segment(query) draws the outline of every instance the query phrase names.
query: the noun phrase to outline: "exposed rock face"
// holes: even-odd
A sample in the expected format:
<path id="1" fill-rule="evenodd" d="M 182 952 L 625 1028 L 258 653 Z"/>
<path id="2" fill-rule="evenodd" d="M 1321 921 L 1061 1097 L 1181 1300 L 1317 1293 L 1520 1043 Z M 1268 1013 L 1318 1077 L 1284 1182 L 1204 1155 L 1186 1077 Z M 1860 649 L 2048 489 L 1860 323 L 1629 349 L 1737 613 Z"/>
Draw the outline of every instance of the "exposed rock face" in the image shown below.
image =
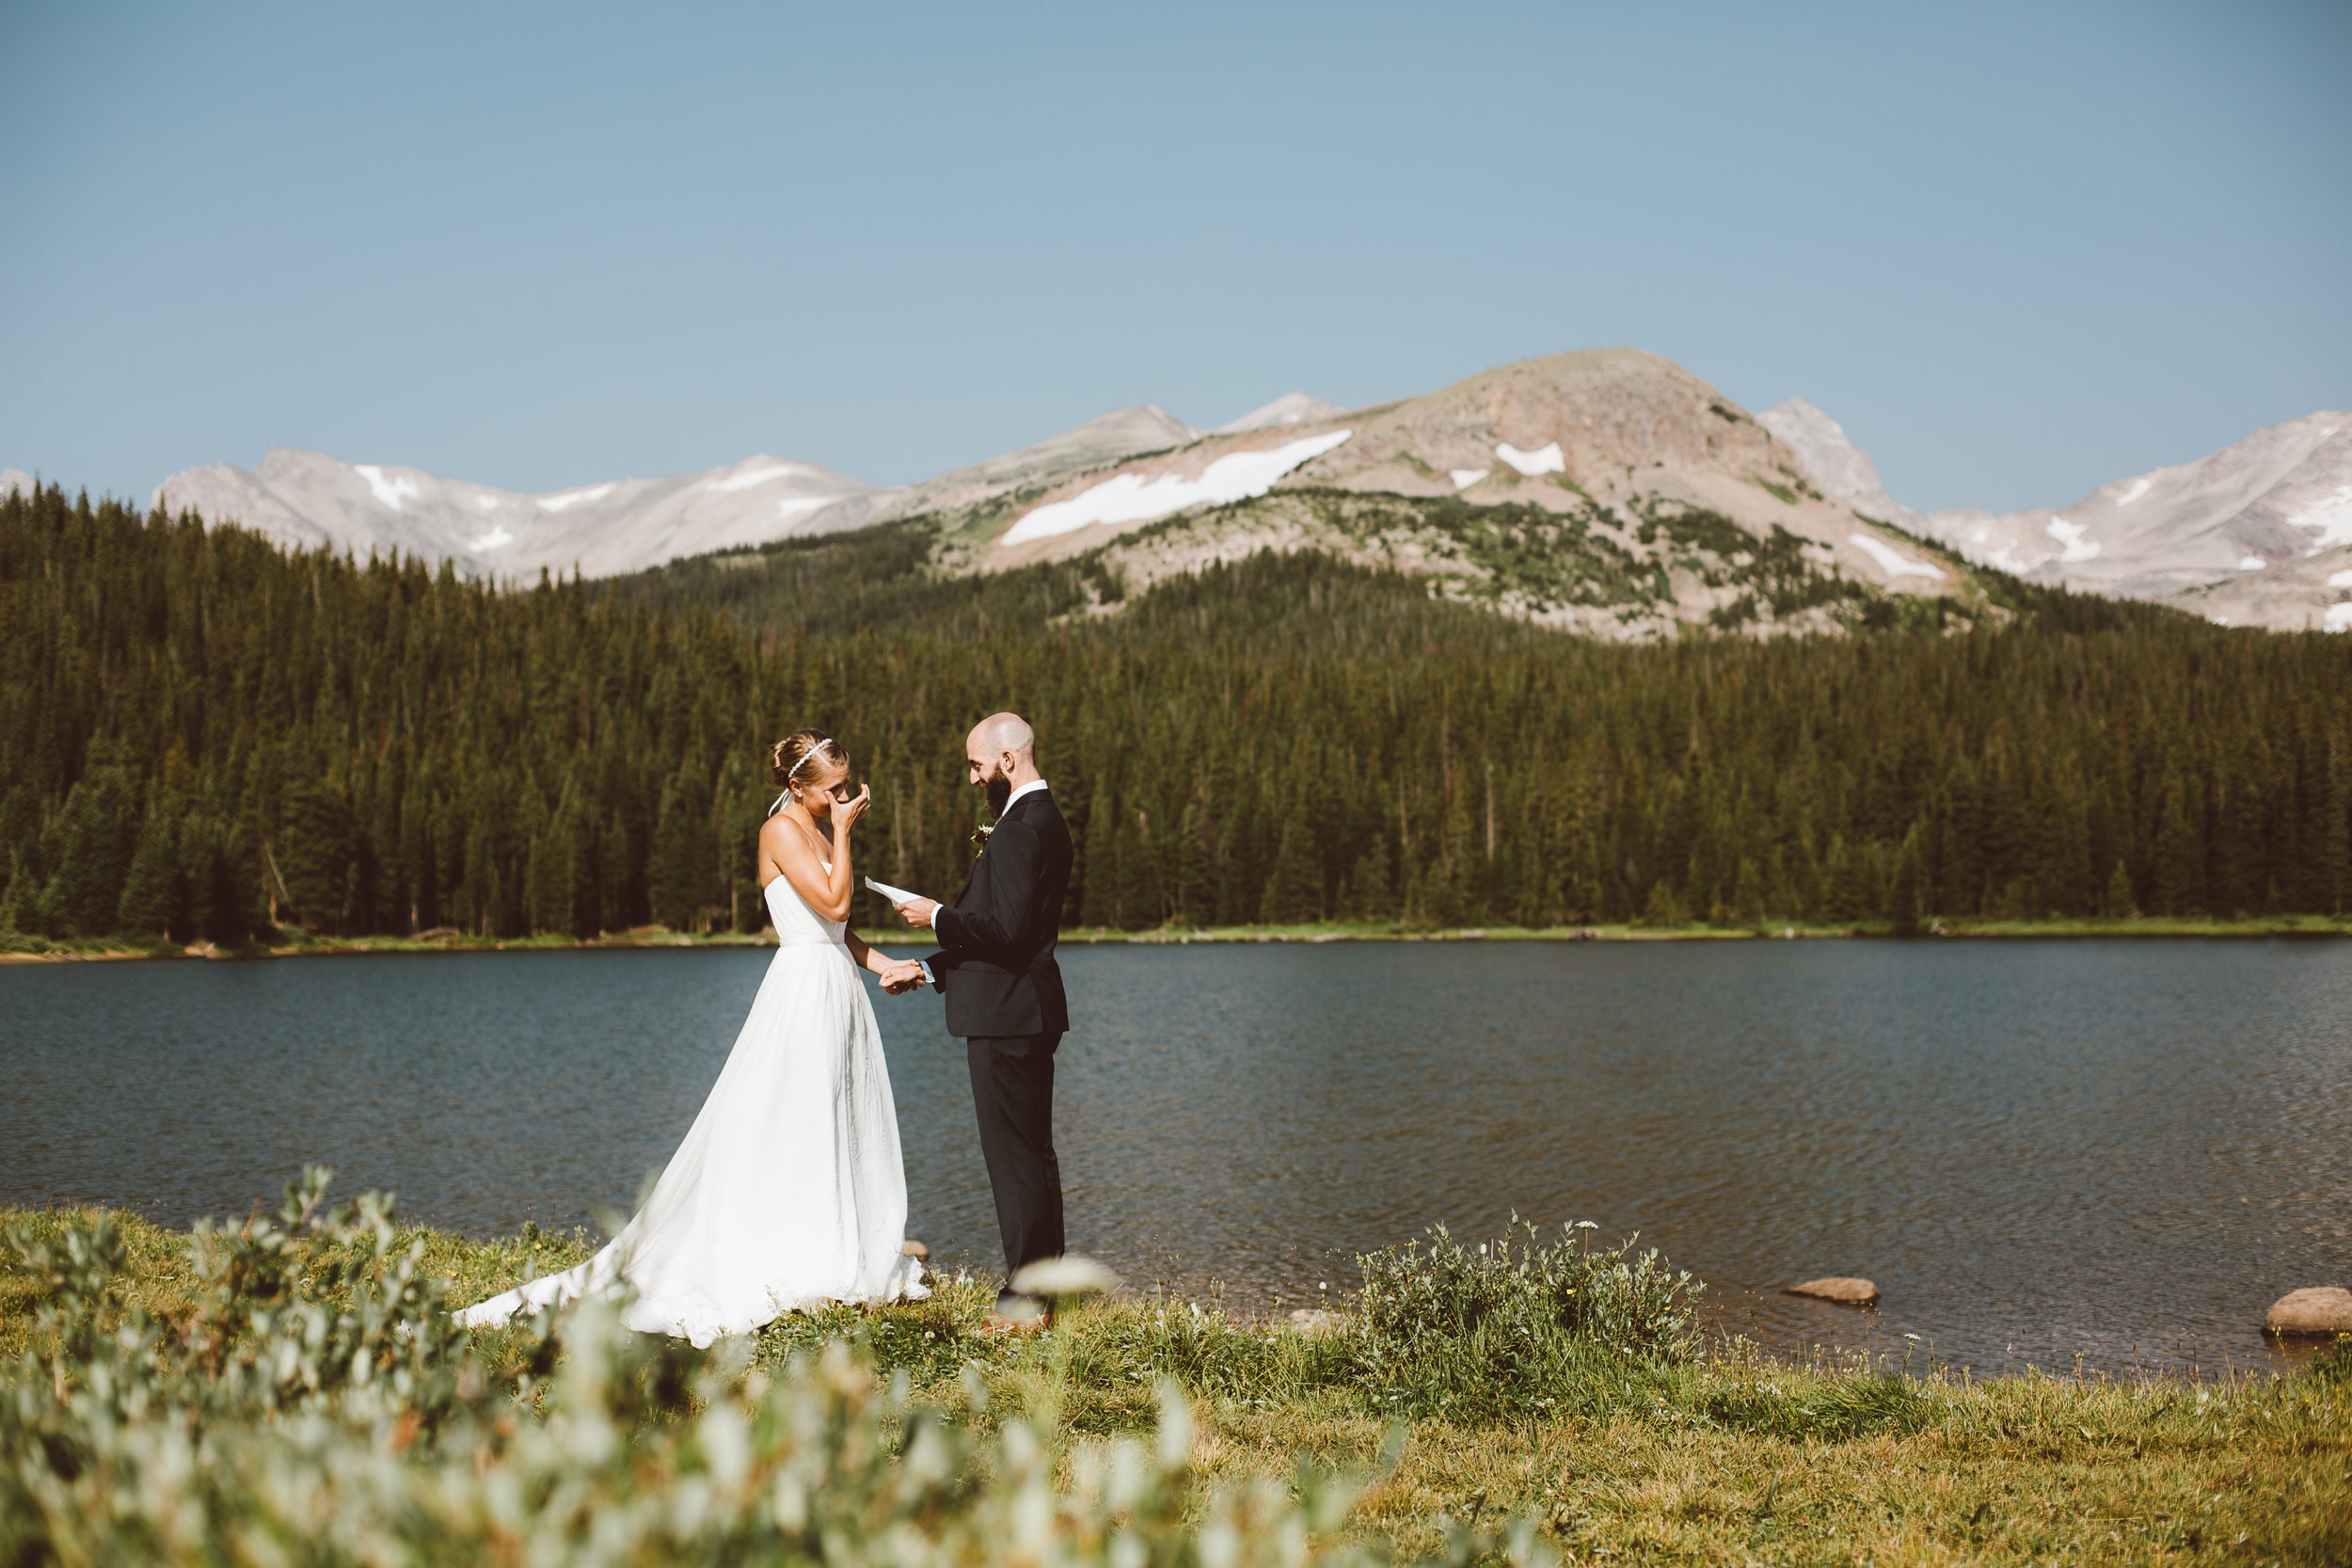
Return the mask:
<path id="1" fill-rule="evenodd" d="M 1211 436 L 1175 450 L 1084 475 L 1038 497 L 1030 512 L 1008 518 L 995 537 L 1000 548 L 974 564 L 995 567 L 1075 554 L 1184 509 L 1264 495 L 1247 515 L 1212 514 L 1221 531 L 1252 536 L 1295 534 L 1295 514 L 1282 521 L 1281 497 L 1315 489 L 1430 499 L 1457 497 L 1478 505 L 1515 503 L 1588 521 L 1645 569 L 1652 560 L 1642 525 L 1652 516 L 1701 512 L 1724 518 L 1757 545 L 1784 535 L 1800 548 L 1807 570 L 1836 573 L 1893 594 L 1946 594 L 1962 586 L 1956 572 L 1815 489 L 1794 451 L 1704 381 L 1661 357 L 1633 350 L 1606 348 L 1524 361 L 1482 373 L 1422 397 L 1281 426 Z M 1677 584 L 1675 619 L 1699 619 L 1739 597 L 1738 587 L 1709 596 L 1697 582 Z M 1390 540 L 1360 558 L 1410 567 Z M 1251 490 L 1220 486 L 1238 467 L 1253 471 Z M 1735 534 L 1723 552 L 1737 556 L 1745 544 Z M 1056 527 L 1037 529 L 1036 514 L 1051 515 Z M 1118 502 L 1089 506 L 1089 495 Z"/>
<path id="2" fill-rule="evenodd" d="M 2277 1300 L 2265 1314 L 2265 1326 L 2269 1332 L 2284 1335 L 2329 1335 L 2352 1332 L 2352 1291 L 2340 1287 L 2315 1287 L 2297 1290 Z"/>
<path id="3" fill-rule="evenodd" d="M 1318 422 L 1344 412 L 1339 405 L 1302 392 L 1292 392 L 1215 430 L 1211 434 L 1237 434 L 1272 427 Z"/>
<path id="4" fill-rule="evenodd" d="M 1787 1288 L 1786 1293 L 1855 1306 L 1868 1306 L 1877 1302 L 1881 1296 L 1877 1287 L 1866 1277 L 1835 1276 L 1811 1280 Z"/>
<path id="5" fill-rule="evenodd" d="M 1867 456 L 1821 411 L 1793 398 L 1757 417 L 1789 444 L 1821 490 L 1859 511 L 1949 546 L 1969 560 L 2031 579 L 2121 597 L 2159 599 L 2217 622 L 2285 629 L 2352 630 L 2352 414 L 2322 412 L 2264 429 L 2203 459 L 2110 483 L 2066 507 L 1994 515 L 1968 507 L 1918 514 L 1889 498 Z"/>
<path id="6" fill-rule="evenodd" d="M 1767 431 L 1698 377 L 1658 356 L 1630 349 L 1605 349 L 1549 356 L 1504 366 L 1404 403 L 1357 411 L 1347 418 L 1355 432 L 1350 442 L 1292 477 L 1291 485 L 1319 483 L 1410 495 L 1464 494 L 1476 500 L 1522 499 L 1564 511 L 1577 503 L 1578 492 L 1674 495 L 1738 517 L 1747 513 L 1785 522 L 1765 484 L 1804 484 L 1804 470 Z M 1841 507 L 1836 521 L 1851 528 Z"/>
<path id="7" fill-rule="evenodd" d="M 1862 515 L 1896 524 L 1911 531 L 1922 532 L 1920 515 L 1892 499 L 1867 451 L 1852 443 L 1836 420 L 1801 398 L 1790 398 L 1756 416 L 1757 421 L 1790 448 L 1820 489 L 1832 499 L 1844 502 Z"/>

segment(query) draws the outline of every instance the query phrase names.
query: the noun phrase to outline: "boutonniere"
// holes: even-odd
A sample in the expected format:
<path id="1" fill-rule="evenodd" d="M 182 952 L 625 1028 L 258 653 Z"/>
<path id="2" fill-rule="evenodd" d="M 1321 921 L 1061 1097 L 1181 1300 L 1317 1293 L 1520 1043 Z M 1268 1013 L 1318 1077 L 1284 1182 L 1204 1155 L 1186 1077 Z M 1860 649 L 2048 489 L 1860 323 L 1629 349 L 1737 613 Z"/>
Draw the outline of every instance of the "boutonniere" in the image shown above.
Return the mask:
<path id="1" fill-rule="evenodd" d="M 980 824 L 974 827 L 970 834 L 970 843 L 976 850 L 984 849 L 989 839 L 995 830 L 993 824 Z"/>

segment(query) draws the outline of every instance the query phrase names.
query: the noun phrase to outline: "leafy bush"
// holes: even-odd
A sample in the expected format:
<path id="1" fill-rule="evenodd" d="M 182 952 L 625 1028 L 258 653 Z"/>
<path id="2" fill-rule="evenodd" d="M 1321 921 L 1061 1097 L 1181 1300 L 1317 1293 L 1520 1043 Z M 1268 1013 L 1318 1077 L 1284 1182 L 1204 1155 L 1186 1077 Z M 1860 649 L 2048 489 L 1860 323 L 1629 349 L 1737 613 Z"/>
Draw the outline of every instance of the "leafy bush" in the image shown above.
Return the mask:
<path id="1" fill-rule="evenodd" d="M 48 1241 L 16 1227 L 8 1249 L 39 1302 L 36 1345 L 0 1376 L 0 1563 L 742 1562 L 972 1563 L 1007 1560 L 1143 1568 L 1210 1561 L 1225 1568 L 1355 1561 L 1360 1549 L 1317 1544 L 1340 1523 L 1353 1493 L 1337 1481 L 1302 1473 L 1296 1490 L 1267 1482 L 1208 1491 L 1194 1479 L 1190 1413 L 1174 1380 L 1158 1380 L 1155 1437 L 1056 1448 L 1047 1433 L 1016 1418 L 986 1433 L 984 1383 L 967 1370 L 959 1413 L 914 1403 L 903 1371 L 886 1383 L 838 1340 L 773 1371 L 752 1365 L 752 1342 L 734 1339 L 708 1355 L 622 1329 L 616 1303 L 584 1303 L 521 1332 L 469 1338 L 451 1321 L 440 1285 L 419 1275 L 422 1243 L 396 1247 L 388 1204 L 371 1195 L 347 1211 L 325 1205 L 325 1172 L 310 1171 L 276 1217 L 198 1230 L 189 1243 L 199 1304 L 180 1322 L 163 1322 L 126 1299 L 122 1236 L 104 1215 L 77 1221 Z M 1524 1563 L 1534 1547 L 1523 1529 L 1511 1555 Z"/>
<path id="2" fill-rule="evenodd" d="M 1459 1419 L 1613 1408 L 1630 1394 L 1635 1373 L 1650 1374 L 1689 1361 L 1697 1350 L 1692 1307 L 1703 1287 L 1662 1262 L 1655 1249 L 1635 1253 L 1636 1237 L 1613 1248 L 1589 1245 L 1590 1221 L 1566 1227 L 1557 1243 L 1540 1244 L 1535 1227 L 1514 1220 L 1518 1230 L 1470 1247 L 1437 1227 L 1424 1240 L 1362 1257 L 1358 1357 L 1366 1389 L 1401 1413 L 1441 1414 Z"/>
<path id="3" fill-rule="evenodd" d="M 102 1214 L 47 1243 L 18 1229 L 7 1238 L 18 1270 L 36 1283 L 36 1353 L 19 1366 L 56 1392 L 43 1417 L 62 1435 L 96 1419 L 128 1421 L 163 1407 L 209 1420 L 259 1418 L 333 1405 L 346 1394 L 380 1389 L 420 1423 L 438 1424 L 456 1405 L 464 1338 L 446 1312 L 440 1283 L 421 1272 L 422 1242 L 396 1251 L 389 1201 L 369 1193 L 349 1209 L 326 1205 L 327 1171 L 311 1166 L 275 1217 L 253 1216 L 230 1228 L 199 1222 L 188 1244 L 198 1298 L 193 1311 L 176 1322 L 160 1321 L 123 1298 L 123 1243 L 112 1218 Z"/>

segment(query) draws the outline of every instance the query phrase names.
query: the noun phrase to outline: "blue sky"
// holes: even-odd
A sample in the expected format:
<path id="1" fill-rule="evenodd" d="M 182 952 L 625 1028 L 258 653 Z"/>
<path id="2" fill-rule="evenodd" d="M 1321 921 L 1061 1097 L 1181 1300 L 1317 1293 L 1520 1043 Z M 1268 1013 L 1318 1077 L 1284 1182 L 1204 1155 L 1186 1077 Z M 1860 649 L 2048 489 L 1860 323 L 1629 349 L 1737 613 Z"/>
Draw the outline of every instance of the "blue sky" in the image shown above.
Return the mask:
<path id="1" fill-rule="evenodd" d="M 294 445 L 526 489 L 702 468 L 760 451 L 818 460 L 880 483 L 923 477 L 1140 401 L 1212 425 L 1295 388 L 1353 405 L 1423 391 L 1494 364 L 1577 347 L 1629 343 L 1672 356 L 1754 409 L 1798 393 L 1841 419 L 1909 504 L 2045 505 L 2352 396 L 2352 13 L 2344 4 L 980 7 L 9 6 L 0 10 L 0 462 L 139 499 L 170 471 Z"/>

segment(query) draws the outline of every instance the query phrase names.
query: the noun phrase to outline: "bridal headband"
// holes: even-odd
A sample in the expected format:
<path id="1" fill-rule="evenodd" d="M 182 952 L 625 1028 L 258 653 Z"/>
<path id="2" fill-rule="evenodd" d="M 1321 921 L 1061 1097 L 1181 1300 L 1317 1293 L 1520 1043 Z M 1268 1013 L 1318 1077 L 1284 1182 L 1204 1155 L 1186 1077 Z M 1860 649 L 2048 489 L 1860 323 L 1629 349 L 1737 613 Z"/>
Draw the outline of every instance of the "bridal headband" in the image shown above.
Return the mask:
<path id="1" fill-rule="evenodd" d="M 816 756 L 827 746 L 833 743 L 830 737 L 823 737 L 805 751 L 787 773 L 784 789 L 771 805 L 768 815 L 771 816 L 779 811 L 790 794 L 790 783 L 792 778 L 807 761 Z"/>
<path id="2" fill-rule="evenodd" d="M 787 772 L 786 782 L 788 785 L 791 779 L 807 761 L 818 755 L 825 747 L 832 744 L 831 737 L 823 737 L 811 746 L 793 766 Z"/>

